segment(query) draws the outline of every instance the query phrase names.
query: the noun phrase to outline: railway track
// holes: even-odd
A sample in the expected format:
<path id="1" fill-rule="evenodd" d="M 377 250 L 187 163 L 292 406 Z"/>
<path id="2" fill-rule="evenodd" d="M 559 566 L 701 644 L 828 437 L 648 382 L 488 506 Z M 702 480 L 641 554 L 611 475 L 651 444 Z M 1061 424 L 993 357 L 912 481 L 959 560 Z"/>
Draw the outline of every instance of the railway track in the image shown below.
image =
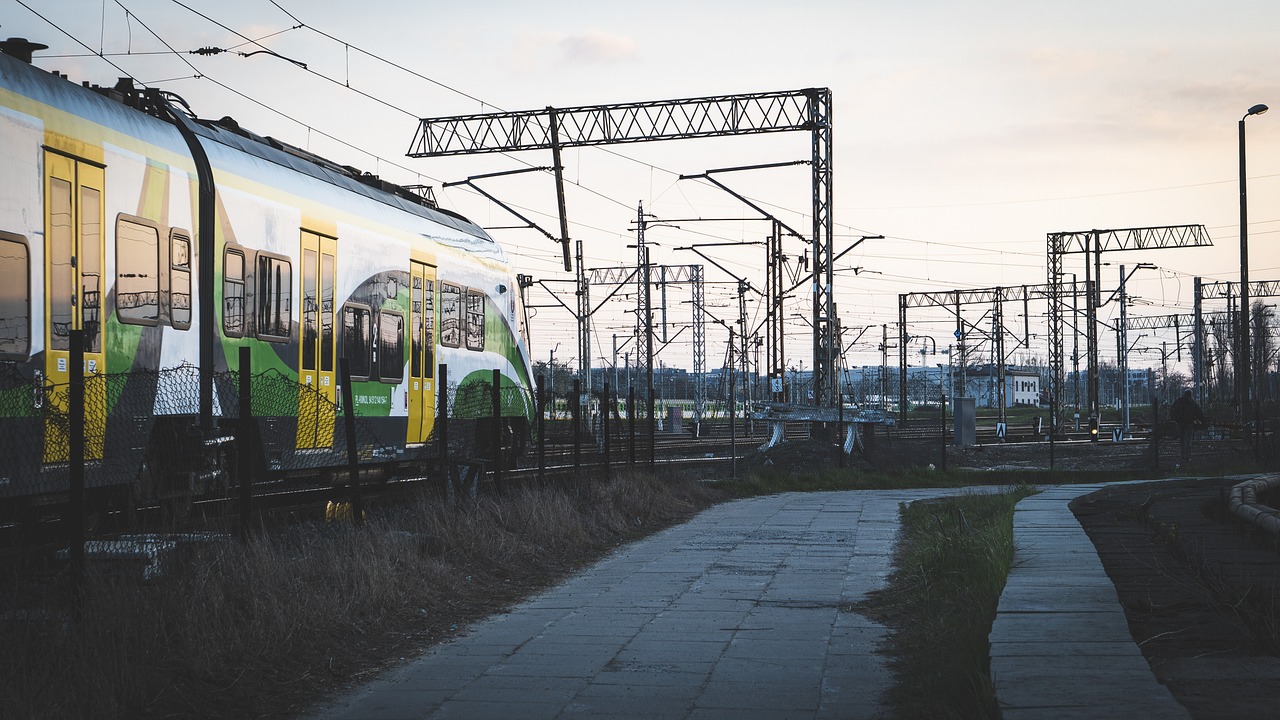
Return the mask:
<path id="1" fill-rule="evenodd" d="M 552 482 L 569 481 L 631 466 L 634 452 L 635 465 L 646 466 L 650 455 L 647 429 L 637 428 L 634 451 L 628 433 L 615 434 L 607 456 L 589 433 L 584 433 L 576 454 L 571 433 L 562 425 L 550 429 L 540 470 L 537 445 L 527 448 L 513 465 L 503 469 L 501 482 L 515 484 L 538 481 L 542 476 Z M 133 508 L 98 508 L 91 515 L 90 536 L 107 536 L 130 532 L 172 532 L 179 529 L 230 532 L 239 526 L 241 510 L 237 487 L 231 487 L 222 496 L 197 499 L 175 514 L 174 509 L 150 504 Z M 656 432 L 653 454 L 660 469 L 728 473 L 734 443 L 738 459 L 746 457 L 768 439 L 763 423 L 756 423 L 750 434 L 745 427 L 736 428 L 737 438 L 732 438 L 727 424 L 704 424 L 702 437 L 695 439 L 687 432 Z M 323 518 L 328 503 L 350 501 L 353 489 L 344 484 L 274 481 L 256 484 L 251 498 L 253 523 L 268 525 Z M 49 552 L 65 546 L 66 529 L 62 517 L 64 508 L 54 499 L 37 514 L 20 522 L 0 524 L 0 557 Z M 366 503 L 383 505 L 426 493 L 446 497 L 445 486 L 433 464 L 401 467 L 401 472 L 382 480 L 362 483 L 358 490 Z M 892 427 L 877 427 L 874 432 L 889 440 L 942 442 L 937 422 L 914 420 Z M 985 425 L 977 428 L 977 446 L 1042 443 L 1044 439 L 1025 430 L 998 437 L 993 426 Z M 484 459 L 459 458 L 460 487 L 468 487 L 471 482 L 490 484 L 495 476 Z M 811 424 L 799 422 L 786 424 L 786 440 L 797 441 L 811 438 Z M 1089 432 L 1072 430 L 1055 438 L 1059 444 L 1079 445 L 1089 443 Z M 1148 441 L 1152 429 L 1137 426 L 1126 444 Z M 1098 442 L 1112 443 L 1111 426 L 1102 426 Z"/>
<path id="2" fill-rule="evenodd" d="M 133 507 L 89 507 L 86 528 L 88 537 L 111 537 L 126 534 L 189 532 L 230 532 L 238 528 L 241 509 L 238 487 L 232 486 L 219 496 L 198 498 L 176 509 L 173 505 L 146 504 Z M 277 480 L 254 484 L 251 499 L 253 524 L 270 525 L 324 517 L 328 504 L 350 502 L 354 490 L 346 484 L 315 483 Z M 630 450 L 624 439 L 613 447 L 607 459 L 590 438 L 584 436 L 575 466 L 572 442 L 547 443 L 544 468 L 539 469 L 536 448 L 531 448 L 502 472 L 504 481 L 512 483 L 532 482 L 543 476 L 552 481 L 569 480 L 580 474 L 619 469 L 629 463 Z M 65 547 L 69 529 L 65 526 L 66 497 L 53 496 L 17 520 L 0 524 L 0 561 L 35 555 L 49 555 Z M 729 463 L 730 437 L 714 435 L 698 439 L 670 433 L 658 433 L 656 453 L 661 467 L 713 467 Z M 425 493 L 445 496 L 445 485 L 432 463 L 416 467 L 404 465 L 400 473 L 382 480 L 361 483 L 358 490 L 364 503 L 388 504 Z M 457 472 L 463 486 L 472 479 L 488 484 L 493 476 L 485 459 L 459 458 Z M 738 440 L 739 457 L 764 439 L 758 434 Z M 645 463 L 648 457 L 647 437 L 637 437 L 636 462 Z M 335 478 L 345 478 L 340 471 Z"/>

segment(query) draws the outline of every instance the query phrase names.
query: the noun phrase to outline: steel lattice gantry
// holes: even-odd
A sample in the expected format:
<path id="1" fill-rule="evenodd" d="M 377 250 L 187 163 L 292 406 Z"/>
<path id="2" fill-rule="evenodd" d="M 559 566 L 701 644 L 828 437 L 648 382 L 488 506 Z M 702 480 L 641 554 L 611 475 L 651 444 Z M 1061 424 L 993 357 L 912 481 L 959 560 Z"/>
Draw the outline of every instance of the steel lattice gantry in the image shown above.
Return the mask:
<path id="1" fill-rule="evenodd" d="M 1203 404 L 1205 400 L 1204 387 L 1204 337 L 1206 324 L 1211 321 L 1202 318 L 1202 301 L 1207 300 L 1228 300 L 1226 327 L 1231 328 L 1233 352 L 1239 352 L 1234 339 L 1239 329 L 1232 315 L 1240 311 L 1235 306 L 1236 299 L 1241 296 L 1241 284 L 1237 281 L 1225 281 L 1203 282 L 1201 278 L 1196 278 L 1195 291 L 1195 331 L 1196 347 L 1194 377 L 1198 400 Z M 1255 298 L 1280 296 L 1280 281 L 1250 281 L 1248 285 L 1249 297 Z"/>
<path id="2" fill-rule="evenodd" d="M 551 149 L 555 156 L 564 255 L 568 262 L 568 243 L 559 155 L 561 148 L 793 131 L 811 132 L 812 171 L 813 333 L 815 400 L 819 406 L 834 405 L 837 355 L 833 286 L 833 185 L 832 96 L 827 87 L 798 90 L 641 102 L 464 115 L 421 120 L 407 156 L 418 158 L 484 153 Z"/>
<path id="3" fill-rule="evenodd" d="M 1085 283 L 1091 287 L 1086 304 L 1086 335 L 1088 363 L 1088 412 L 1091 419 L 1098 414 L 1098 357 L 1097 312 L 1101 304 L 1100 278 L 1102 252 L 1164 248 L 1212 246 L 1212 242 L 1203 225 L 1178 225 L 1115 229 L 1098 229 L 1047 234 L 1047 286 L 1053 291 L 1050 297 L 1049 330 L 1051 393 L 1055 427 L 1064 401 L 1064 371 L 1062 333 L 1063 298 L 1057 290 L 1062 287 L 1064 254 L 1081 253 L 1085 255 Z"/>
<path id="4" fill-rule="evenodd" d="M 699 430 L 706 399 L 705 382 L 706 365 L 705 338 L 705 311 L 703 265 L 683 265 L 679 266 L 657 266 L 660 284 L 689 284 L 691 291 L 694 392 L 694 413 L 695 432 Z M 653 324 L 652 306 L 649 302 L 650 290 L 646 287 L 652 280 L 652 268 L 602 268 L 589 270 L 589 284 L 622 286 L 635 282 L 638 290 L 637 295 L 642 297 L 637 314 L 637 367 L 652 367 Z M 647 378 L 645 395 L 647 399 L 652 399 L 652 378 Z M 606 302 L 618 292 L 616 287 L 602 302 Z"/>
<path id="5" fill-rule="evenodd" d="M 1183 342 L 1183 328 L 1189 328 L 1192 336 L 1191 346 L 1193 382 L 1197 401 L 1203 403 L 1204 399 L 1203 389 L 1205 346 L 1204 330 L 1206 323 L 1229 320 L 1228 313 L 1216 313 L 1205 315 L 1200 311 L 1199 294 L 1200 280 L 1196 278 L 1197 300 L 1194 313 L 1153 316 L 1131 316 L 1126 319 L 1125 330 L 1150 330 L 1173 329 L 1177 343 L 1175 348 L 1179 353 Z"/>
<path id="6" fill-rule="evenodd" d="M 1066 283 L 1062 286 L 1040 285 L 1029 285 L 899 294 L 899 397 L 900 419 L 905 422 L 907 401 L 907 312 L 908 308 L 941 307 L 955 315 L 957 348 L 960 360 L 960 387 L 965 387 L 965 367 L 967 363 L 966 324 L 961 315 L 961 306 L 975 304 L 988 304 L 993 306 L 993 339 L 995 343 L 996 388 L 999 398 L 998 405 L 1002 416 L 1005 408 L 1004 383 L 1005 366 L 1003 308 L 1004 302 L 1021 301 L 1026 306 L 1033 300 L 1041 300 L 1088 293 L 1092 286 L 1084 284 Z M 1024 313 L 1024 344 L 1029 344 L 1029 308 Z M 967 328 L 979 330 L 977 326 L 970 323 Z"/>
<path id="7" fill-rule="evenodd" d="M 1201 284 L 1201 299 L 1230 299 L 1239 297 L 1240 283 L 1236 281 L 1220 281 L 1218 282 L 1205 282 Z M 1270 281 L 1249 281 L 1249 297 L 1273 297 L 1280 296 L 1280 279 Z"/>
<path id="8" fill-rule="evenodd" d="M 1198 403 L 1206 403 L 1206 328 L 1211 325 L 1221 324 L 1235 332 L 1236 328 L 1234 314 L 1238 310 L 1231 304 L 1239 297 L 1240 283 L 1232 281 L 1205 282 L 1197 276 L 1194 288 L 1194 312 L 1190 314 L 1130 317 L 1126 324 L 1128 330 L 1152 330 L 1172 328 L 1176 331 L 1179 347 L 1182 342 L 1183 328 L 1191 328 L 1192 346 L 1193 383 Z M 1249 281 L 1250 297 L 1280 297 L 1280 281 L 1266 281 Z M 1203 300 L 1228 300 L 1228 309 L 1222 312 L 1204 313 Z"/>

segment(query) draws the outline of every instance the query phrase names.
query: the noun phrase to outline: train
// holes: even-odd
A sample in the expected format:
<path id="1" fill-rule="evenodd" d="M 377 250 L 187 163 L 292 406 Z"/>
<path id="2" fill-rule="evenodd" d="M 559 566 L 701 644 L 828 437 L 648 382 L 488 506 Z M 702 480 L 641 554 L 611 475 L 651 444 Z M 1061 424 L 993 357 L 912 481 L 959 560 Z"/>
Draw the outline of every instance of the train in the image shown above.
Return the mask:
<path id="1" fill-rule="evenodd" d="M 518 277 L 500 245 L 477 224 L 440 206 L 421 188 L 403 187 L 243 128 L 231 118 L 201 119 L 179 97 L 123 79 L 110 88 L 72 81 L 31 62 L 43 45 L 14 37 L 0 43 L 0 512 L 66 493 L 69 480 L 71 358 L 83 358 L 85 484 L 88 491 L 132 503 L 190 499 L 237 483 L 230 470 L 249 452 L 254 483 L 304 473 L 321 478 L 346 465 L 348 443 L 356 443 L 362 473 L 392 475 L 438 455 L 434 441 L 441 401 L 477 419 L 470 432 L 519 446 L 533 429 L 533 381 L 527 320 Z M 242 422 L 238 401 L 240 382 L 251 382 L 252 413 Z M 346 365 L 352 408 L 342 407 L 339 370 Z M 358 423 L 356 436 L 347 438 L 343 413 L 350 408 Z M 442 395 L 438 370 L 447 367 L 448 383 Z M 250 368 L 240 368 L 241 348 L 248 348 Z M 483 399 L 500 396 L 498 412 Z"/>

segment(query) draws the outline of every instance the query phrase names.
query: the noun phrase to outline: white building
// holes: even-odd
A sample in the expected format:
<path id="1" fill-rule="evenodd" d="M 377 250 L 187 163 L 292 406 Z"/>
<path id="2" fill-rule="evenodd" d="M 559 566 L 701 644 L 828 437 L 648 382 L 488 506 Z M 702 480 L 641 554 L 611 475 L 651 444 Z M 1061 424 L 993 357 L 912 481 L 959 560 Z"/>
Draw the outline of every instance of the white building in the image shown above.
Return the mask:
<path id="1" fill-rule="evenodd" d="M 895 405 L 901 393 L 899 367 L 863 366 L 845 371 L 842 392 L 851 393 L 855 401 L 875 406 L 883 400 L 887 405 Z M 936 403 L 941 394 L 953 395 L 953 385 L 960 381 L 960 368 L 943 365 L 932 367 L 909 367 L 907 382 L 908 401 L 912 406 L 924 403 Z M 1006 366 L 1005 371 L 1005 406 L 1037 406 L 1041 404 L 1041 377 L 1036 371 Z M 977 407 L 996 407 L 999 403 L 993 366 L 970 366 L 965 374 L 965 395 L 975 398 Z"/>

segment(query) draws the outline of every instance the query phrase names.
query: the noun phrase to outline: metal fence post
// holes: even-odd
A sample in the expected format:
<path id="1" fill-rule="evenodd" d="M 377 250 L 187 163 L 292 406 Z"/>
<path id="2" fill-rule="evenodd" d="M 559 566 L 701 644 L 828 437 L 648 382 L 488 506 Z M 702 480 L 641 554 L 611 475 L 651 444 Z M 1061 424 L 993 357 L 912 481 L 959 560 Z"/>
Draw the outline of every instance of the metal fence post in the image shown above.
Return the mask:
<path id="1" fill-rule="evenodd" d="M 494 425 L 493 440 L 494 444 L 493 459 L 493 473 L 495 488 L 499 493 L 503 493 L 503 466 L 504 462 L 503 445 L 505 430 L 503 426 L 501 392 L 501 373 L 499 369 L 493 369 L 492 376 L 491 397 Z"/>
<path id="2" fill-rule="evenodd" d="M 240 535 L 242 540 L 247 540 L 250 532 L 252 486 L 252 459 L 251 455 L 252 439 L 251 427 L 253 423 L 251 392 L 251 349 L 247 346 L 240 346 L 238 355 L 239 381 L 239 401 L 240 423 L 237 444 L 237 474 L 240 487 L 239 492 Z"/>
<path id="3" fill-rule="evenodd" d="M 610 414 L 611 405 L 610 402 L 610 387 L 608 382 L 604 382 L 603 395 L 601 403 L 601 417 L 603 437 L 604 467 L 606 477 L 611 476 L 611 440 L 610 433 L 611 429 Z"/>
<path id="4" fill-rule="evenodd" d="M 69 498 L 67 512 L 69 540 L 69 554 L 72 575 L 71 582 L 73 606 L 78 619 L 85 568 L 85 426 L 84 349 L 83 330 L 73 329 L 70 334 L 68 405 L 68 448 Z"/>
<path id="5" fill-rule="evenodd" d="M 946 408 L 947 400 L 947 396 L 943 393 L 940 397 L 941 435 L 941 462 L 940 466 L 943 473 L 947 471 L 947 422 L 946 424 L 947 414 Z"/>
<path id="6" fill-rule="evenodd" d="M 1152 456 L 1152 470 L 1159 470 L 1159 450 L 1161 441 L 1160 422 L 1160 401 L 1158 397 L 1152 397 L 1152 412 L 1153 414 L 1151 436 Z"/>
<path id="7" fill-rule="evenodd" d="M 363 525 L 363 508 L 359 478 L 358 450 L 353 397 L 348 361 L 346 356 L 339 358 L 339 368 L 344 416 L 349 474 L 349 485 L 353 523 L 357 526 Z"/>
<path id="8" fill-rule="evenodd" d="M 843 394 L 842 392 L 837 395 L 838 401 L 838 416 L 837 439 L 838 467 L 842 470 L 845 466 L 845 455 L 844 446 L 845 428 L 844 409 Z"/>
<path id="9" fill-rule="evenodd" d="M 1253 439 L 1254 458 L 1256 462 L 1261 462 L 1262 458 L 1262 449 L 1261 444 L 1263 437 L 1262 429 L 1263 427 L 1263 420 L 1261 414 L 1261 406 L 1260 399 L 1255 391 L 1253 414 L 1254 418 Z"/>
<path id="10" fill-rule="evenodd" d="M 649 455 L 648 462 L 651 473 L 656 471 L 656 430 L 657 424 L 655 398 L 655 389 L 651 384 L 648 389 L 648 399 L 647 403 L 649 427 Z"/>
<path id="11" fill-rule="evenodd" d="M 581 469 L 581 379 L 575 379 L 573 383 L 573 391 L 574 395 L 571 403 L 572 413 L 573 447 L 573 460 L 575 480 Z"/>
<path id="12" fill-rule="evenodd" d="M 545 393 L 544 376 L 540 375 L 537 378 L 537 419 L 538 447 L 537 451 L 538 463 L 538 478 L 540 483 L 546 483 L 546 462 L 545 458 L 546 440 L 545 413 Z"/>
<path id="13" fill-rule="evenodd" d="M 437 373 L 438 383 L 437 420 L 436 418 L 437 431 L 436 435 L 438 444 L 439 472 L 445 483 L 446 500 L 452 503 L 454 490 L 452 472 L 449 455 L 449 409 L 448 386 L 448 364 L 440 364 Z"/>
<path id="14" fill-rule="evenodd" d="M 634 386 L 629 387 L 627 410 L 629 433 L 629 464 L 634 467 L 637 461 L 636 444 L 635 405 L 635 393 Z"/>
<path id="15" fill-rule="evenodd" d="M 731 369 L 729 373 L 729 387 L 728 391 L 729 401 L 729 420 L 731 467 L 731 480 L 737 480 L 737 455 L 736 451 L 737 441 L 736 410 L 735 396 L 736 388 L 736 375 Z M 730 356 L 732 356 L 733 348 L 733 330 L 730 329 Z"/>

